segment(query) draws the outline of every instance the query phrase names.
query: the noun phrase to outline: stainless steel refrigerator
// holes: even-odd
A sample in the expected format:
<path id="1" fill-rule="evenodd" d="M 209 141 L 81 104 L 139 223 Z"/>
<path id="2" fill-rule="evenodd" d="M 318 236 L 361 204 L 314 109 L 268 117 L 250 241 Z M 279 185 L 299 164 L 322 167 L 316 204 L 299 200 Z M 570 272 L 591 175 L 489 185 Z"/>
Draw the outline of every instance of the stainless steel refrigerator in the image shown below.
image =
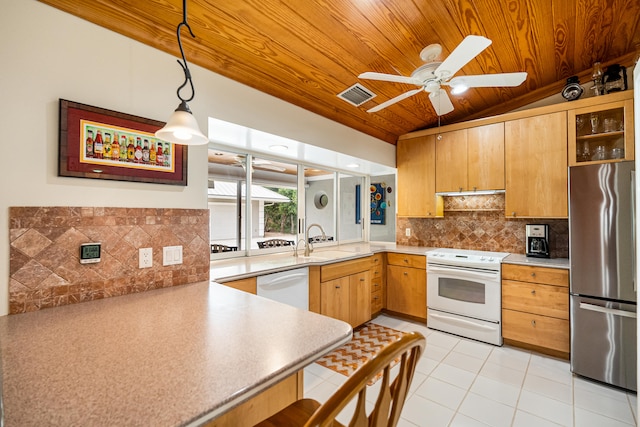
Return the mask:
<path id="1" fill-rule="evenodd" d="M 569 184 L 570 278 L 571 364 L 572 372 L 590 378 L 627 389 L 637 391 L 636 299 L 635 266 L 634 188 L 635 172 L 634 162 L 618 162 L 574 167 L 570 167 Z"/>

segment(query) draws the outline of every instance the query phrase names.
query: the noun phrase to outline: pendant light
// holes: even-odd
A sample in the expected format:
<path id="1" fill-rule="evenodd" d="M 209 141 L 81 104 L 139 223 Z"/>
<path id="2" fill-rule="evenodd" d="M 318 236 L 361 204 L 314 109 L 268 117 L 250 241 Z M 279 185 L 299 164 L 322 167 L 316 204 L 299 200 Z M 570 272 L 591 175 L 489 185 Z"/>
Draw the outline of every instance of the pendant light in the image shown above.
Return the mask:
<path id="1" fill-rule="evenodd" d="M 187 103 L 193 99 L 195 95 L 195 91 L 181 41 L 181 29 L 184 25 L 188 30 L 192 37 L 196 38 L 187 22 L 186 0 L 183 0 L 183 20 L 177 27 L 177 38 L 182 58 L 182 63 L 179 59 L 177 61 L 183 69 L 185 76 L 185 80 L 181 86 L 177 89 L 177 95 L 181 102 L 175 111 L 170 117 L 165 126 L 157 131 L 154 135 L 158 138 L 175 144 L 186 145 L 203 145 L 208 143 L 208 138 L 199 129 L 196 119 L 192 114 Z M 180 92 L 187 84 L 189 83 L 191 90 L 191 96 L 186 99 L 182 97 Z"/>

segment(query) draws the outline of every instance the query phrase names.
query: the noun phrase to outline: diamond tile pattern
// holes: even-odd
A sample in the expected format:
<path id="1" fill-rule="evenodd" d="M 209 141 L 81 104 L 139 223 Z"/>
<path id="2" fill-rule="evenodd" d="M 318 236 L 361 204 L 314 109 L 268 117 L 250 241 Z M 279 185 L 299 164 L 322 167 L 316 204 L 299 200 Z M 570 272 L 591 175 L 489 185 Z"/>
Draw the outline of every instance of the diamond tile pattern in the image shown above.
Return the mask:
<path id="1" fill-rule="evenodd" d="M 550 229 L 550 240 L 551 256 L 567 258 L 569 245 L 568 220 L 559 219 L 505 218 L 505 194 L 496 195 L 444 197 L 444 218 L 398 218 L 396 225 L 396 243 L 402 245 L 496 251 L 520 254 L 525 254 L 525 225 L 533 223 L 548 224 Z M 411 228 L 411 237 L 406 237 L 405 228 Z"/>
<path id="2" fill-rule="evenodd" d="M 10 207 L 10 272 L 9 295 L 11 314 L 154 289 L 209 280 L 209 209 L 167 209 L 88 207 Z M 79 263 L 79 245 L 88 242 L 102 242 L 101 263 L 83 265 Z M 162 266 L 162 247 L 183 245 L 183 265 Z M 149 269 L 138 269 L 138 248 L 153 247 L 153 267 Z"/>

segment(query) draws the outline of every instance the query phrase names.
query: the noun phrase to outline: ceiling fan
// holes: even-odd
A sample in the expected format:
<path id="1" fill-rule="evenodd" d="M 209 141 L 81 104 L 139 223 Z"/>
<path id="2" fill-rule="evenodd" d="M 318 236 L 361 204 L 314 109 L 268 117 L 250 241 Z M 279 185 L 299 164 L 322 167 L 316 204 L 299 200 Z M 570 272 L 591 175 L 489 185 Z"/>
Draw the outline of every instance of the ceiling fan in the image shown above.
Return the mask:
<path id="1" fill-rule="evenodd" d="M 420 57 L 426 63 L 417 68 L 409 77 L 398 75 L 370 72 L 360 73 L 359 78 L 400 83 L 413 84 L 420 88 L 408 91 L 368 110 L 369 113 L 376 112 L 416 94 L 424 90 L 429 93 L 429 98 L 437 115 L 441 116 L 455 110 L 447 93 L 441 86 L 446 85 L 450 86 L 453 94 L 462 93 L 466 88 L 475 87 L 512 87 L 520 85 L 527 77 L 527 72 L 475 75 L 468 75 L 453 77 L 453 75 L 490 45 L 492 41 L 482 36 L 468 35 L 443 62 L 435 61 L 443 50 L 439 44 L 432 44 L 421 50 Z"/>

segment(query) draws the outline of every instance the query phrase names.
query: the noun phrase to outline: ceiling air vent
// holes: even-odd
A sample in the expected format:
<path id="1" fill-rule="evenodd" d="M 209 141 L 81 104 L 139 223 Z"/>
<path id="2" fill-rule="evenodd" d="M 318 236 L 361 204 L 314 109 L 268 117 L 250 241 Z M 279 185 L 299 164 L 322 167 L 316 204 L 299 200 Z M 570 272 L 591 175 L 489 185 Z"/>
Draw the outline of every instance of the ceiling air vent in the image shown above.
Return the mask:
<path id="1" fill-rule="evenodd" d="M 338 97 L 344 100 L 357 107 L 368 101 L 378 95 L 376 95 L 368 89 L 358 83 L 355 84 L 338 95 Z"/>

